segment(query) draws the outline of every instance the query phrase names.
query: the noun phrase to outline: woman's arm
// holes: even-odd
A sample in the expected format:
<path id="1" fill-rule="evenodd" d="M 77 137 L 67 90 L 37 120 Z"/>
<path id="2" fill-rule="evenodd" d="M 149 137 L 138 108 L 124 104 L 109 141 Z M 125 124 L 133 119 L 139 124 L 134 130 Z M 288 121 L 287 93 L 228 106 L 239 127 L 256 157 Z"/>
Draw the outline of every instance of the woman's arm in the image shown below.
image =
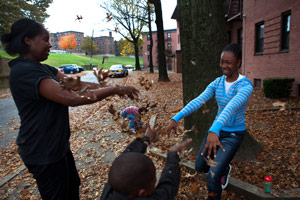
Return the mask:
<path id="1" fill-rule="evenodd" d="M 81 81 L 81 83 L 83 87 L 87 85 L 89 85 L 89 88 L 92 89 L 97 89 L 99 88 L 99 84 L 88 82 Z M 58 79 L 59 78 L 61 81 L 65 78 L 71 78 L 67 76 L 59 71 L 58 71 L 56 75 Z"/>
<path id="2" fill-rule="evenodd" d="M 85 93 L 83 97 L 74 92 L 70 92 L 66 90 L 63 90 L 59 84 L 59 83 L 52 79 L 48 78 L 41 80 L 39 86 L 39 94 L 43 97 L 52 101 L 63 104 L 63 105 L 72 106 L 77 106 L 81 105 L 90 104 L 101 100 L 107 97 L 112 95 L 127 96 L 132 99 L 136 97 L 138 94 L 138 90 L 133 87 L 129 86 L 125 86 L 111 87 L 96 89 L 90 90 L 90 92 Z M 58 78 L 62 78 L 66 75 L 64 75 L 59 72 L 57 75 Z"/>

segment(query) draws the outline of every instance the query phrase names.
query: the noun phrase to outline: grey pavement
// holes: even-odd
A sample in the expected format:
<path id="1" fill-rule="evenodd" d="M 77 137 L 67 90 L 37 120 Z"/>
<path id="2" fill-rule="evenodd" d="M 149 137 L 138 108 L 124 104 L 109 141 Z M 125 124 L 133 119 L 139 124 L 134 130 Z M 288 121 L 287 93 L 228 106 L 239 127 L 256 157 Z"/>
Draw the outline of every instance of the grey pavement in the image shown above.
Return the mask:
<path id="1" fill-rule="evenodd" d="M 17 109 L 14 102 L 12 98 L 6 98 L 1 100 L 0 101 L 0 134 L 1 132 L 0 139 L 0 149 L 6 147 L 7 144 L 15 140 L 18 132 L 18 127 L 17 129 L 20 120 L 19 117 Z M 11 129 L 14 128 L 15 130 Z"/>

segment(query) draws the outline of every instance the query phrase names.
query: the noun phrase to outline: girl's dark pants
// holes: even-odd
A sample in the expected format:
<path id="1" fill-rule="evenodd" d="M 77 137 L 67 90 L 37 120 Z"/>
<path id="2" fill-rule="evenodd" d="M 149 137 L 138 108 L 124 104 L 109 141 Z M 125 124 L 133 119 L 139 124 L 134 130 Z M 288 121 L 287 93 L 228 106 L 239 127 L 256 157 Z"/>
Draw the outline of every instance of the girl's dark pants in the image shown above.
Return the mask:
<path id="1" fill-rule="evenodd" d="M 225 175 L 226 169 L 235 155 L 239 148 L 245 135 L 246 131 L 241 131 L 229 132 L 221 131 L 219 137 L 220 143 L 224 146 L 225 152 L 220 148 L 218 148 L 217 153 L 217 157 L 215 158 L 212 157 L 216 164 L 216 166 L 208 166 L 204 158 L 208 156 L 206 151 L 202 157 L 201 153 L 206 143 L 208 132 L 204 139 L 197 157 L 195 165 L 195 169 L 200 172 L 208 173 L 207 176 L 207 183 L 209 195 L 208 200 L 217 200 L 221 199 L 222 188 L 221 187 L 221 177 Z"/>

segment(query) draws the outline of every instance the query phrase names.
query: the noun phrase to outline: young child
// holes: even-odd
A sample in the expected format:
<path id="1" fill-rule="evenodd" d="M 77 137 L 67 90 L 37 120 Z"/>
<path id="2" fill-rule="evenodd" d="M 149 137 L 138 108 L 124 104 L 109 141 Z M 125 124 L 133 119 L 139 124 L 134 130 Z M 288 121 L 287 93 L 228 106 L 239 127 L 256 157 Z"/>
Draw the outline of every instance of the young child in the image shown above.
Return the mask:
<path id="1" fill-rule="evenodd" d="M 134 141 L 130 143 L 122 154 L 114 160 L 109 172 L 108 182 L 105 186 L 100 200 L 113 200 L 146 199 L 169 200 L 174 199 L 178 191 L 180 180 L 179 158 L 177 152 L 181 152 L 192 139 L 188 139 L 181 143 L 170 148 L 167 157 L 167 161 L 161 175 L 158 185 L 155 188 L 156 178 L 156 170 L 152 160 L 148 156 L 144 155 L 149 144 L 155 137 L 152 130 L 148 128 L 144 137 L 135 139 Z"/>
<path id="2" fill-rule="evenodd" d="M 135 127 L 140 127 L 141 125 L 140 119 L 141 115 L 142 112 L 146 110 L 145 108 L 140 108 L 133 106 L 129 106 L 131 107 L 126 107 L 126 108 L 122 110 L 121 114 L 123 118 L 126 118 L 130 120 L 129 129 L 130 129 L 132 133 L 136 133 Z"/>

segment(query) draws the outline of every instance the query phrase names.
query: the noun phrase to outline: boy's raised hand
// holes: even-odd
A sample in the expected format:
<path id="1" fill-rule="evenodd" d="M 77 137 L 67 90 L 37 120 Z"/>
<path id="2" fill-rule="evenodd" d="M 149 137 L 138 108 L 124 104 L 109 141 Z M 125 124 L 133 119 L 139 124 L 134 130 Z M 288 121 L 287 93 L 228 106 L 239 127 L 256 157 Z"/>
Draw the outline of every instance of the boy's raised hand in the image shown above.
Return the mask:
<path id="1" fill-rule="evenodd" d="M 176 135 L 177 129 L 177 122 L 176 124 L 175 120 L 171 119 L 166 129 L 167 135 L 169 136 L 172 131 L 172 129 L 175 133 Z"/>
<path id="2" fill-rule="evenodd" d="M 158 140 L 158 136 L 157 132 L 156 132 L 152 129 L 150 128 L 149 123 L 148 121 L 146 130 L 145 135 L 145 136 L 149 137 L 151 143 L 154 142 L 156 142 Z"/>
<path id="3" fill-rule="evenodd" d="M 171 147 L 170 147 L 169 151 L 172 152 L 181 152 L 185 147 L 186 149 L 186 147 L 192 140 L 193 139 L 189 138 L 187 139 L 182 142 Z"/>

